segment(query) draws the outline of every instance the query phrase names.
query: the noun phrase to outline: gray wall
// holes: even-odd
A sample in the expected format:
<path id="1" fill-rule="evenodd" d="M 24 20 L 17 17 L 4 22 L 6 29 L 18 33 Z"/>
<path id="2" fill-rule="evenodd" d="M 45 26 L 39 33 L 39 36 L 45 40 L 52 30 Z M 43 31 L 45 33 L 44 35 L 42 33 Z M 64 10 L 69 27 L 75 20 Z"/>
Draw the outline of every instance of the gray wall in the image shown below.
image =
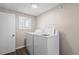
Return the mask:
<path id="1" fill-rule="evenodd" d="M 75 54 L 79 54 L 79 4 L 65 4 L 63 8 L 57 8 L 53 10 L 53 9 L 37 17 L 37 19 L 38 23 L 37 21 L 38 26 L 36 27 L 41 28 L 42 28 L 47 25 L 51 24 L 55 24 L 57 30 L 58 29 L 60 33 L 60 54 L 67 54 L 68 55 L 73 54 L 71 55 Z"/>

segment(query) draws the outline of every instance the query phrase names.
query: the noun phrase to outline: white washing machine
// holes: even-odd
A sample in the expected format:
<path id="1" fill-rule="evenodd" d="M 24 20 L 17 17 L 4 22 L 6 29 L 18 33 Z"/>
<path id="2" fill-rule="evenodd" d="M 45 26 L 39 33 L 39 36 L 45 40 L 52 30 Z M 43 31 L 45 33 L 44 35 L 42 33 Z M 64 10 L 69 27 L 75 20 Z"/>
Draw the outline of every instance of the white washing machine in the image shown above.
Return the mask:
<path id="1" fill-rule="evenodd" d="M 36 34 L 37 36 L 37 34 L 36 32 L 27 32 L 25 35 L 25 40 L 26 38 L 25 42 L 26 40 L 26 47 L 29 53 L 29 54 L 33 55 L 34 53 L 34 38 Z M 38 34 L 39 36 L 40 35 L 42 34 Z"/>
<path id="2" fill-rule="evenodd" d="M 59 34 L 58 33 L 55 35 L 34 35 L 34 55 L 59 55 Z"/>

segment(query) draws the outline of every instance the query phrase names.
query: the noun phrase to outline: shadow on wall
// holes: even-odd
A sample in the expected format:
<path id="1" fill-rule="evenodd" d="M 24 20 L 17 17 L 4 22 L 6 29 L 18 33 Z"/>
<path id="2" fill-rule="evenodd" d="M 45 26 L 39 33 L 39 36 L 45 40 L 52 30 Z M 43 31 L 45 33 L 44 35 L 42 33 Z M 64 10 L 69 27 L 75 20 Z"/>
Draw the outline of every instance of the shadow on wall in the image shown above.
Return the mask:
<path id="1" fill-rule="evenodd" d="M 72 48 L 67 40 L 67 35 L 64 33 L 60 32 L 59 35 L 60 33 L 60 39 L 59 37 L 60 41 L 60 55 L 73 55 L 74 54 Z M 63 43 L 64 43 L 64 44 L 63 45 Z"/>

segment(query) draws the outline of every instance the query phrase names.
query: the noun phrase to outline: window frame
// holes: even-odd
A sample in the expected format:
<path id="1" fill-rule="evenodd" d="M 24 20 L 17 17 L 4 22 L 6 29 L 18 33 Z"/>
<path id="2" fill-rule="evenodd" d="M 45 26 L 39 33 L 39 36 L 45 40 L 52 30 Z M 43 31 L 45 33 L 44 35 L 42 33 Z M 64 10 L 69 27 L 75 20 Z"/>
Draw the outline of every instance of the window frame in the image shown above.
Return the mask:
<path id="1" fill-rule="evenodd" d="M 19 29 L 31 29 L 32 27 L 32 17 L 30 16 L 19 16 Z M 28 20 L 28 22 L 30 23 L 26 24 Z M 23 18 L 24 18 L 24 19 L 23 20 Z M 26 18 L 26 19 L 25 20 L 25 18 Z M 27 27 L 27 25 L 28 25 L 28 26 Z"/>

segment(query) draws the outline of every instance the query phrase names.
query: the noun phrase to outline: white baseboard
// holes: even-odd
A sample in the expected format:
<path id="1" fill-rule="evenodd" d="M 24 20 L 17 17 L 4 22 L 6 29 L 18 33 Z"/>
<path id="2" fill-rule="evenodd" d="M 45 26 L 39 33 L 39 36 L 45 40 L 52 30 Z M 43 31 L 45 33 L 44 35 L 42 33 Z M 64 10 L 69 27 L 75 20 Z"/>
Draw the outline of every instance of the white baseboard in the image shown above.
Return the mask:
<path id="1" fill-rule="evenodd" d="M 20 46 L 15 49 L 19 49 L 24 47 L 26 46 Z"/>

